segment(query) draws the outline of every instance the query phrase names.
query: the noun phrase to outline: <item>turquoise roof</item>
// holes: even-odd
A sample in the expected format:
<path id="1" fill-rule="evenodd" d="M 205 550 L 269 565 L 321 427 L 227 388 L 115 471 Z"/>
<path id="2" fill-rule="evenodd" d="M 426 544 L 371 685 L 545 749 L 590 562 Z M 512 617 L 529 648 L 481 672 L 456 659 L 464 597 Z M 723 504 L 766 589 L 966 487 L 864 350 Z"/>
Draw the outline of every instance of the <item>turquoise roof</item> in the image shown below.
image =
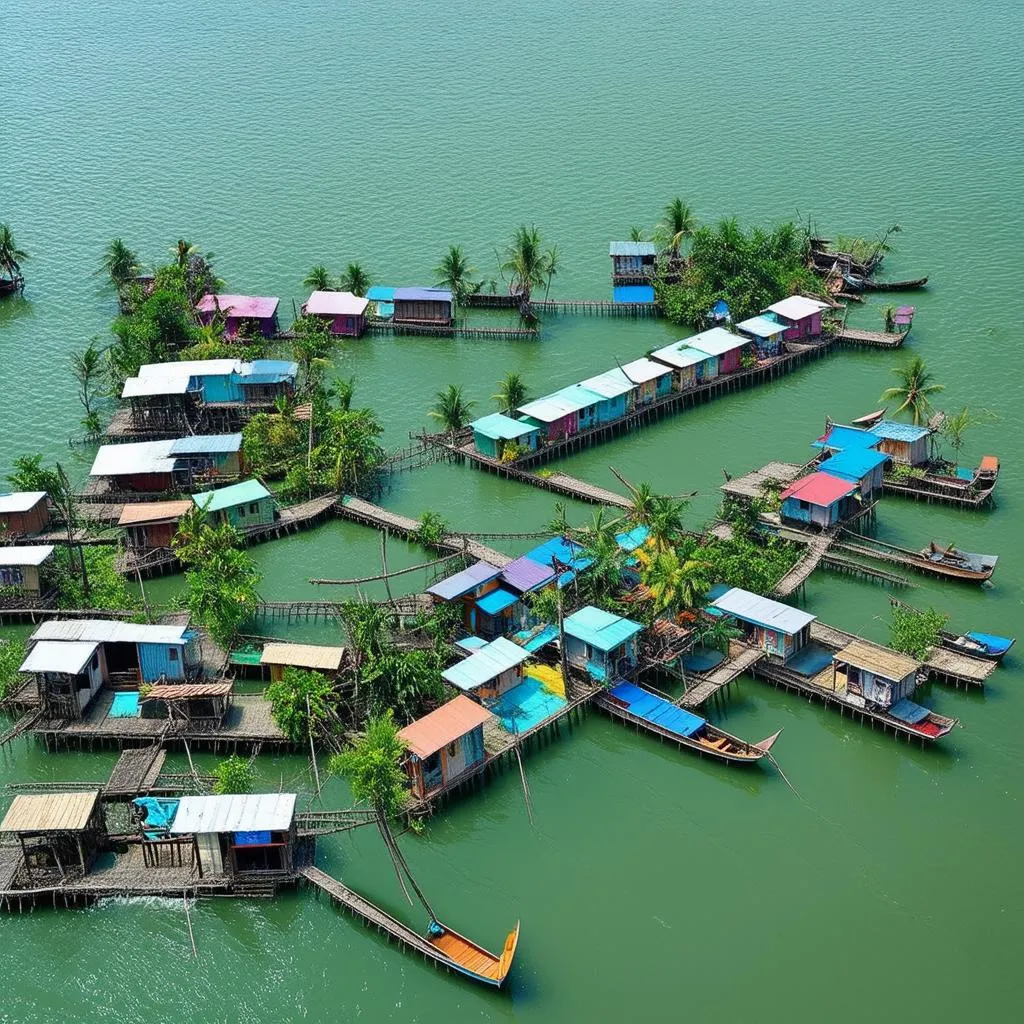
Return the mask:
<path id="1" fill-rule="evenodd" d="M 537 432 L 539 428 L 523 421 L 512 418 L 500 413 L 494 413 L 474 421 L 470 425 L 473 431 L 491 439 L 510 440 Z"/>
<path id="2" fill-rule="evenodd" d="M 471 690 L 495 679 L 503 673 L 519 665 L 529 657 L 529 653 L 522 647 L 503 637 L 500 637 L 478 649 L 468 657 L 443 672 L 442 677 L 447 681 L 463 690 Z"/>
<path id="3" fill-rule="evenodd" d="M 215 512 L 243 504 L 255 502 L 272 497 L 269 491 L 257 480 L 248 480 L 215 490 L 199 493 L 192 496 L 193 503 L 209 512 Z"/>
<path id="4" fill-rule="evenodd" d="M 493 616 L 517 603 L 519 599 L 518 595 L 502 587 L 499 587 L 476 600 L 477 607 L 485 614 Z"/>
<path id="5" fill-rule="evenodd" d="M 592 606 L 586 606 L 564 620 L 563 626 L 565 633 L 601 651 L 606 652 L 613 650 L 644 629 L 641 624 Z"/>
<path id="6" fill-rule="evenodd" d="M 931 429 L 928 427 L 887 420 L 882 420 L 869 431 L 881 438 L 905 442 L 913 442 L 931 433 Z"/>

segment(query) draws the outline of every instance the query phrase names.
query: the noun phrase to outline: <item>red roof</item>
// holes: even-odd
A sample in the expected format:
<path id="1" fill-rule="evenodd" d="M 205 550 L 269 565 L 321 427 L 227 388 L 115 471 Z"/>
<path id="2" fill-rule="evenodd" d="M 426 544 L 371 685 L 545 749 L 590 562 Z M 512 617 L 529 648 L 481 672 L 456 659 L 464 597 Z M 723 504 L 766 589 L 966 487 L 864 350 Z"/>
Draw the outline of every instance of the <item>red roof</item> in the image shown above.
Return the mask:
<path id="1" fill-rule="evenodd" d="M 399 731 L 399 735 L 413 753 L 422 758 L 426 758 L 482 724 L 493 717 L 489 711 L 466 696 L 461 694 L 451 701 Z"/>
<path id="2" fill-rule="evenodd" d="M 859 486 L 855 483 L 840 479 L 824 472 L 817 472 L 796 481 L 782 492 L 781 497 L 784 501 L 791 496 L 818 506 L 829 506 L 844 497 L 855 492 Z"/>

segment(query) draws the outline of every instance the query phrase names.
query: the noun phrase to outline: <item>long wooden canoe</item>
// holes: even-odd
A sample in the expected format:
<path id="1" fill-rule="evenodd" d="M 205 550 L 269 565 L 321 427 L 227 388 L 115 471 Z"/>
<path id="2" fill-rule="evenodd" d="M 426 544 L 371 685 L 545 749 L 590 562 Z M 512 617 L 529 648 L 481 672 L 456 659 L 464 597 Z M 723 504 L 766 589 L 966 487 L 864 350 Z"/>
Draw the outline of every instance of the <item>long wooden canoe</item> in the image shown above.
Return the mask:
<path id="1" fill-rule="evenodd" d="M 501 955 L 497 956 L 441 923 L 434 921 L 428 930 L 427 939 L 451 964 L 458 971 L 474 979 L 496 987 L 501 987 L 511 967 L 518 943 L 520 930 L 519 921 L 506 938 Z"/>

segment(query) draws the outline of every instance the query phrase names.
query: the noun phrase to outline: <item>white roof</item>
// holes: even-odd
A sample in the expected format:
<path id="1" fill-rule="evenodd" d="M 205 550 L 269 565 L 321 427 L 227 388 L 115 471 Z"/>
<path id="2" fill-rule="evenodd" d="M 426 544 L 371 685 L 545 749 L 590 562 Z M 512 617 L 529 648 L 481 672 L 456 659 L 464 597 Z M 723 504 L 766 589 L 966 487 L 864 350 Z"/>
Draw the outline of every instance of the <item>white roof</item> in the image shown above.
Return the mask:
<path id="1" fill-rule="evenodd" d="M 738 330 L 763 338 L 768 338 L 790 329 L 785 325 L 777 322 L 767 317 L 759 315 L 735 324 Z"/>
<path id="2" fill-rule="evenodd" d="M 690 347 L 688 340 L 674 343 L 652 353 L 654 358 L 671 367 L 683 368 L 701 363 L 714 357 L 706 352 Z"/>
<path id="3" fill-rule="evenodd" d="M 742 346 L 750 344 L 749 339 L 737 335 L 720 327 L 716 327 L 683 340 L 686 345 L 708 353 L 712 355 L 721 355 Z"/>
<path id="4" fill-rule="evenodd" d="M 646 383 L 670 372 L 669 368 L 664 365 L 646 357 L 641 357 L 622 366 L 622 370 L 630 379 L 638 384 Z"/>
<path id="5" fill-rule="evenodd" d="M 169 832 L 173 834 L 202 833 L 217 833 L 241 831 L 287 831 L 293 821 L 296 793 L 260 794 L 195 796 L 182 797 Z"/>
<path id="6" fill-rule="evenodd" d="M 522 415 L 547 423 L 553 422 L 578 411 L 580 407 L 576 403 L 553 397 L 545 397 L 526 404 L 517 410 Z"/>
<path id="7" fill-rule="evenodd" d="M 165 373 L 127 378 L 120 397 L 124 398 L 143 397 L 160 395 L 183 394 L 187 392 L 190 379 L 188 375 L 169 371 Z"/>
<path id="8" fill-rule="evenodd" d="M 800 320 L 823 310 L 829 308 L 827 303 L 800 295 L 792 295 L 769 306 L 766 311 L 770 311 L 791 320 Z"/>
<path id="9" fill-rule="evenodd" d="M 229 375 L 239 366 L 239 361 L 232 359 L 211 359 L 205 360 L 179 361 L 162 363 L 146 364 L 139 368 L 138 377 L 142 378 L 167 376 L 168 374 L 194 376 L 224 376 Z"/>
<path id="10" fill-rule="evenodd" d="M 11 493 L 0 494 L 0 514 L 9 513 L 20 513 L 29 511 L 42 499 L 46 498 L 46 492 L 15 492 Z"/>
<path id="11" fill-rule="evenodd" d="M 605 398 L 615 398 L 628 393 L 636 388 L 637 384 L 627 377 L 622 370 L 617 367 L 613 369 L 580 382 L 581 386 Z"/>
<path id="12" fill-rule="evenodd" d="M 793 635 L 815 620 L 816 616 L 790 606 L 739 588 L 733 588 L 712 602 L 712 606 L 738 618 L 766 628 Z"/>
<path id="13" fill-rule="evenodd" d="M 33 641 L 51 640 L 58 641 L 74 641 L 142 643 L 177 645 L 184 644 L 188 627 L 150 624 L 141 624 L 100 619 L 76 619 L 72 620 L 51 620 L 40 624 L 32 636 Z"/>
<path id="14" fill-rule="evenodd" d="M 307 314 L 316 315 L 360 315 L 365 312 L 370 301 L 364 297 L 359 297 L 350 292 L 342 291 L 314 291 L 309 297 L 304 305 L 304 310 Z"/>
<path id="15" fill-rule="evenodd" d="M 36 643 L 20 667 L 21 672 L 43 672 L 64 673 L 74 675 L 80 673 L 88 663 L 97 649 L 97 643 L 86 641 L 61 642 L 57 641 L 42 641 Z"/>
<path id="16" fill-rule="evenodd" d="M 90 471 L 91 476 L 112 476 L 172 472 L 176 461 L 170 454 L 174 441 L 170 440 L 104 445 L 99 448 Z"/>
<path id="17" fill-rule="evenodd" d="M 0 546 L 0 565 L 11 566 L 39 566 L 51 555 L 54 549 L 54 545 L 30 545 L 26 546 Z"/>
<path id="18" fill-rule="evenodd" d="M 445 680 L 465 691 L 472 690 L 496 678 L 529 658 L 531 654 L 523 648 L 504 637 L 499 637 L 456 664 L 445 670 L 441 675 Z"/>

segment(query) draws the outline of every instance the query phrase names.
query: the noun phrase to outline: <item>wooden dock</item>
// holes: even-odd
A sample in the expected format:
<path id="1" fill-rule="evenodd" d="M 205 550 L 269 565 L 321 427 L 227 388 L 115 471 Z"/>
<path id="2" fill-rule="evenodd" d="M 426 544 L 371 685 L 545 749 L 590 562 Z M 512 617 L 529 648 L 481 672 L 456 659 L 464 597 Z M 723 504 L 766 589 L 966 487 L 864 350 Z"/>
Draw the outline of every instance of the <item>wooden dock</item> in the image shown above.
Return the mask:
<path id="1" fill-rule="evenodd" d="M 911 499 L 928 503 L 943 504 L 961 508 L 980 509 L 992 504 L 994 497 L 994 486 L 986 490 L 978 491 L 967 481 L 943 480 L 928 476 L 920 477 L 909 477 L 897 480 L 890 473 L 883 476 L 883 491 Z"/>
<path id="2" fill-rule="evenodd" d="M 113 800 L 125 800 L 146 794 L 155 786 L 167 756 L 162 746 L 157 743 L 145 747 L 131 748 L 123 750 L 111 773 L 109 778 L 102 791 L 104 799 Z"/>
<path id="3" fill-rule="evenodd" d="M 773 588 L 772 596 L 780 598 L 788 597 L 803 586 L 825 556 L 836 537 L 836 531 L 834 527 L 809 538 L 804 537 L 805 551 L 798 562 L 791 568 Z"/>
<path id="4" fill-rule="evenodd" d="M 538 329 L 521 326 L 513 327 L 501 327 L 474 325 L 466 323 L 457 323 L 449 327 L 436 327 L 427 325 L 395 324 L 390 321 L 374 321 L 367 324 L 367 334 L 392 334 L 396 336 L 414 336 L 450 339 L 455 337 L 482 340 L 536 340 L 540 335 Z"/>
<path id="5" fill-rule="evenodd" d="M 835 334 L 836 340 L 843 344 L 888 349 L 895 349 L 902 346 L 909 331 L 901 333 L 870 331 L 851 328 L 843 326 Z"/>
<path id="6" fill-rule="evenodd" d="M 735 642 L 730 643 L 730 653 L 726 660 L 707 673 L 700 676 L 698 682 L 674 702 L 679 706 L 688 709 L 698 708 L 726 688 L 745 672 L 752 672 L 754 667 L 764 656 L 764 652 L 759 649 L 745 646 Z"/>
<path id="7" fill-rule="evenodd" d="M 567 299 L 568 300 L 531 300 L 530 305 L 531 310 L 536 313 L 568 314 L 573 315 L 593 315 L 615 317 L 656 318 L 661 316 L 660 308 L 654 303 L 618 303 L 608 300 Z"/>

